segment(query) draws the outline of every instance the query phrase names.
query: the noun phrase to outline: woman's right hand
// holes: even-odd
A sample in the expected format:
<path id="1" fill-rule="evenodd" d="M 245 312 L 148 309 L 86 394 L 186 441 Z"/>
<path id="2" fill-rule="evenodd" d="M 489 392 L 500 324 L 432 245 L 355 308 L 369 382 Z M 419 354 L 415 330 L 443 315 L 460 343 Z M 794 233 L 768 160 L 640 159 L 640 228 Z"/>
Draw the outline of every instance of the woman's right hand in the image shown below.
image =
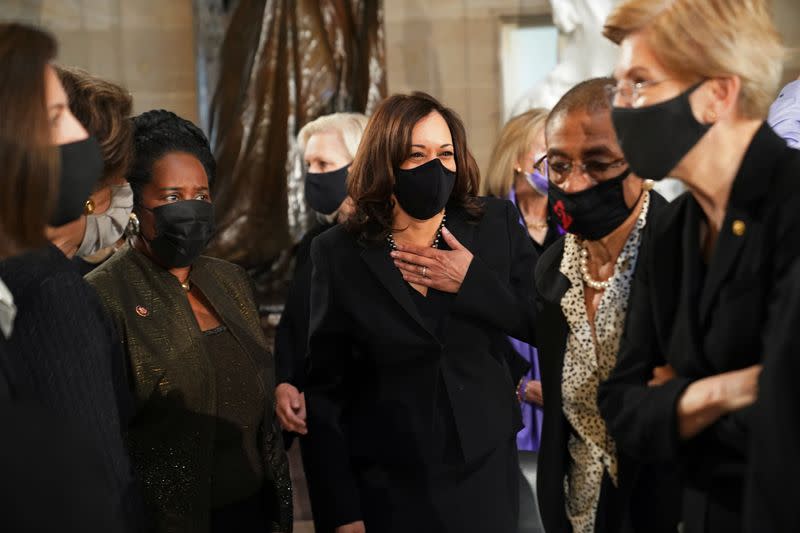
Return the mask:
<path id="1" fill-rule="evenodd" d="M 354 522 L 340 526 L 335 529 L 335 533 L 366 533 L 364 521 L 358 521 Z"/>
<path id="2" fill-rule="evenodd" d="M 281 426 L 284 430 L 297 433 L 303 435 L 307 434 L 306 417 L 306 408 L 304 394 L 300 392 L 296 387 L 288 383 L 281 383 L 275 388 L 276 406 L 276 414 L 279 420 Z"/>
<path id="3" fill-rule="evenodd" d="M 740 410 L 753 404 L 758 396 L 758 378 L 762 369 L 762 365 L 754 365 L 744 369 L 724 373 L 695 381 L 687 387 L 678 402 L 677 410 L 679 431 L 681 438 L 686 439 L 692 438 L 726 414 Z"/>

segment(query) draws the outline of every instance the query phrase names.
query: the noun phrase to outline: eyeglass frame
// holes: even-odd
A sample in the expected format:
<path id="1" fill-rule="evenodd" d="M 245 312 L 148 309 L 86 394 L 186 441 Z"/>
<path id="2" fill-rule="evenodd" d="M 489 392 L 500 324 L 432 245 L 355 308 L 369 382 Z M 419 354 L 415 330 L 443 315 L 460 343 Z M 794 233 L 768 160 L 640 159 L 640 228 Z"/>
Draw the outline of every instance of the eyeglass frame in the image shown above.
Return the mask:
<path id="1" fill-rule="evenodd" d="M 605 92 L 613 107 L 622 107 L 620 106 L 615 106 L 615 101 L 618 95 L 622 96 L 621 91 L 629 87 L 630 95 L 628 102 L 633 107 L 642 95 L 641 91 L 668 81 L 674 81 L 674 78 L 663 78 L 665 79 L 639 82 L 634 82 L 624 79 L 618 80 L 616 84 L 609 84 L 605 86 Z"/>
<path id="2" fill-rule="evenodd" d="M 551 166 L 548 160 L 548 156 L 546 154 L 534 163 L 534 168 L 544 175 L 549 182 L 559 185 L 572 176 L 576 167 L 573 160 L 570 160 L 568 164 L 569 166 L 563 175 L 554 169 L 553 172 L 561 177 L 560 181 L 554 181 L 550 180 L 550 172 Z M 583 160 L 577 167 L 581 170 L 581 174 L 585 174 L 597 183 L 611 178 L 604 174 L 612 168 L 617 168 L 628 164 L 626 158 L 620 158 L 606 164 L 604 162 L 605 168 L 602 172 L 600 179 L 589 170 Z"/>

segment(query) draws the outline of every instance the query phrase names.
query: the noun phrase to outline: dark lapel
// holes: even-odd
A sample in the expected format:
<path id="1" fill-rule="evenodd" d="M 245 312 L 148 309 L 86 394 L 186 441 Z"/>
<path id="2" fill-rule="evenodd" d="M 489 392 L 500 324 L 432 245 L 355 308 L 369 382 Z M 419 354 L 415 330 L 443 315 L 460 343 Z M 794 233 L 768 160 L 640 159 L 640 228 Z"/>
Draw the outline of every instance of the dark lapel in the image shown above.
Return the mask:
<path id="1" fill-rule="evenodd" d="M 428 328 L 422 319 L 408 291 L 407 285 L 389 254 L 390 252 L 388 244 L 366 246 L 360 255 L 367 265 L 380 282 L 407 313 L 426 331 L 431 335 L 436 337 Z"/>
<path id="2" fill-rule="evenodd" d="M 746 241 L 753 236 L 754 232 L 748 230 L 752 225 L 754 217 L 760 215 L 758 209 L 769 190 L 778 157 L 785 148 L 785 143 L 772 130 L 768 125 L 762 124 L 761 128 L 757 131 L 745 155 L 733 185 L 724 221 L 709 266 L 700 301 L 700 319 L 703 324 L 721 286 L 728 277 L 737 263 L 737 259 Z M 734 231 L 735 227 L 744 228 L 744 233 Z"/>
<path id="3" fill-rule="evenodd" d="M 202 257 L 192 266 L 191 277 L 191 282 L 200 290 L 225 326 L 229 329 L 231 333 L 243 349 L 247 353 L 258 370 L 263 385 L 270 391 L 273 385 L 269 380 L 269 375 L 264 373 L 268 364 L 268 352 L 253 336 L 251 328 L 246 324 L 244 316 L 238 307 L 239 302 L 244 301 L 244 295 L 240 294 L 231 295 L 227 293 L 231 280 L 225 281 L 218 278 L 213 266 Z"/>
<path id="4" fill-rule="evenodd" d="M 428 327 L 423 320 L 408 291 L 408 287 L 399 271 L 395 266 L 391 257 L 388 244 L 383 243 L 379 245 L 371 245 L 364 248 L 361 254 L 362 258 L 376 277 L 403 309 L 426 331 L 433 337 L 438 338 Z M 447 214 L 446 226 L 459 241 L 463 245 L 471 250 L 473 244 L 475 231 L 477 226 L 468 222 L 464 211 L 458 208 L 452 208 L 448 207 Z"/>

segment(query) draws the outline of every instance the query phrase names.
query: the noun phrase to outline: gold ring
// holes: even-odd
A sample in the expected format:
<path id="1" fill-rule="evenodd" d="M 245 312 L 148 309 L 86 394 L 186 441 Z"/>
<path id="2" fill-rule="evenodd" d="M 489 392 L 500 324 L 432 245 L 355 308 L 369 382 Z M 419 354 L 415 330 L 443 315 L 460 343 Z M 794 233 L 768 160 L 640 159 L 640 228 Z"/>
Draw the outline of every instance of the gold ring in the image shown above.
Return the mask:
<path id="1" fill-rule="evenodd" d="M 422 274 L 421 272 L 422 277 L 427 277 L 426 272 L 427 272 L 427 268 L 428 267 L 424 266 L 422 268 Z"/>

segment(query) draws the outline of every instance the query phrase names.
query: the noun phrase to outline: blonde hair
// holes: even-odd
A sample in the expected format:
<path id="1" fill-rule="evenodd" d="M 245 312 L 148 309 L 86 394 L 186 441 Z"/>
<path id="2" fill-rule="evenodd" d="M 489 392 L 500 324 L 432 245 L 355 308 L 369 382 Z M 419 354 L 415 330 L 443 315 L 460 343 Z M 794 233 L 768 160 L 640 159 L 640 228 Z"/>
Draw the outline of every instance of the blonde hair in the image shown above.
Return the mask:
<path id="1" fill-rule="evenodd" d="M 548 114 L 547 109 L 537 108 L 523 113 L 512 118 L 505 124 L 495 145 L 491 155 L 486 177 L 481 184 L 480 194 L 485 196 L 506 197 L 509 193 L 513 184 L 516 170 L 520 161 L 522 161 L 537 137 L 543 131 Z"/>
<path id="2" fill-rule="evenodd" d="M 780 37 L 773 23 L 768 0 L 623 0 L 612 11 L 606 20 L 603 33 L 609 39 L 618 44 L 631 34 L 643 30 L 643 34 L 652 52 L 665 67 L 685 79 L 737 76 L 741 79 L 741 90 L 738 105 L 739 112 L 743 118 L 764 118 L 775 96 L 782 74 L 784 50 Z"/>
<path id="3" fill-rule="evenodd" d="M 304 152 L 308 141 L 314 134 L 333 132 L 338 133 L 352 161 L 354 159 L 368 120 L 365 115 L 358 113 L 350 113 L 342 112 L 322 116 L 304 125 L 298 134 L 298 143 L 302 152 Z"/>

